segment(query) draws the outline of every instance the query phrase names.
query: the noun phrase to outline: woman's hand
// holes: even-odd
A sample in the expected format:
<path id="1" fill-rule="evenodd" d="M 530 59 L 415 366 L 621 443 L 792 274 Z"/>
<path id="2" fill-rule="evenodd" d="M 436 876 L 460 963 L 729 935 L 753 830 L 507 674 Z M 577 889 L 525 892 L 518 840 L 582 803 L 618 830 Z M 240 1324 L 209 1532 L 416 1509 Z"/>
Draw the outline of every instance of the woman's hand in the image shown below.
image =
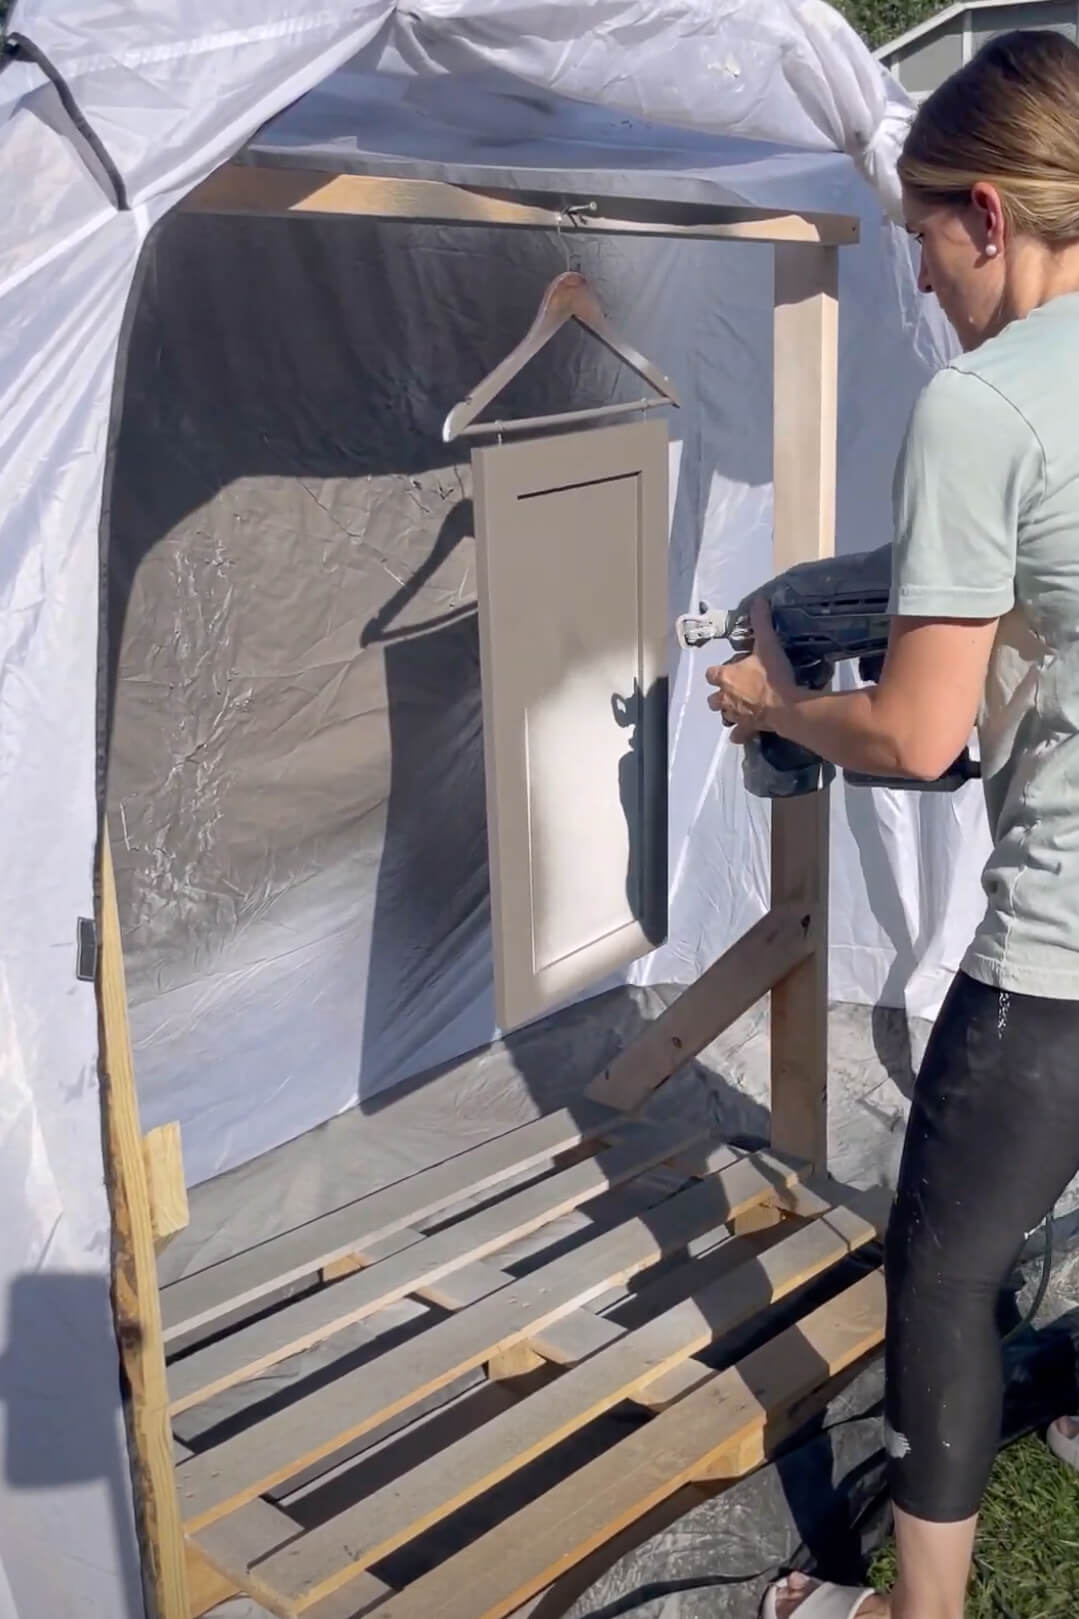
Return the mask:
<path id="1" fill-rule="evenodd" d="M 731 741 L 743 744 L 759 731 L 770 728 L 767 722 L 769 712 L 787 705 L 797 691 L 793 671 L 773 628 L 770 606 L 762 595 L 752 602 L 751 619 L 754 635 L 754 652 L 736 657 L 726 664 L 710 667 L 706 672 L 707 682 L 718 689 L 708 699 L 709 706 L 721 714 L 724 724 L 732 728 Z"/>

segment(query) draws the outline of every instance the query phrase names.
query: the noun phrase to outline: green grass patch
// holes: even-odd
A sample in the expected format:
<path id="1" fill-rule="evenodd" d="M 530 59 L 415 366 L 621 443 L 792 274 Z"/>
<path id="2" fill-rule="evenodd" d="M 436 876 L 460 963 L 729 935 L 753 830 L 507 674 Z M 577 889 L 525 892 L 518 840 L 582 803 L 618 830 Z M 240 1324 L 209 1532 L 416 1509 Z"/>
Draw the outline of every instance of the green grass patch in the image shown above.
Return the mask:
<path id="1" fill-rule="evenodd" d="M 983 1505 L 976 1550 L 977 1563 L 967 1601 L 964 1619 L 999 1619 L 1006 1612 L 1018 1619 L 1075 1619 L 1079 1614 L 1079 1477 L 1050 1454 L 1039 1436 L 1032 1436 L 1010 1446 L 998 1458 Z M 881 1589 L 889 1589 L 895 1574 L 894 1544 L 887 1544 L 871 1566 L 871 1581 Z"/>

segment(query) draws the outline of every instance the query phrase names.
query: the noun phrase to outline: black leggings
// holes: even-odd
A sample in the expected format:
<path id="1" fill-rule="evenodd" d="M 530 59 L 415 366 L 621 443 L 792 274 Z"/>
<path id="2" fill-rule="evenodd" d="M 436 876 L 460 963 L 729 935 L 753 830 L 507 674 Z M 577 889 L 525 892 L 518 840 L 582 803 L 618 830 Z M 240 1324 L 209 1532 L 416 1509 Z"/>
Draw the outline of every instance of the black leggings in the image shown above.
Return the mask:
<path id="1" fill-rule="evenodd" d="M 1000 1439 L 1002 1403 L 1002 1364 L 997 1312 L 999 1294 L 1025 1243 L 1079 1169 L 1079 1003 L 994 990 L 960 973 L 953 984 L 933 1030 L 918 1076 L 904 1148 L 898 1191 L 887 1235 L 886 1437 L 893 1502 L 910 1515 L 936 1522 L 958 1522 L 976 1513 Z"/>

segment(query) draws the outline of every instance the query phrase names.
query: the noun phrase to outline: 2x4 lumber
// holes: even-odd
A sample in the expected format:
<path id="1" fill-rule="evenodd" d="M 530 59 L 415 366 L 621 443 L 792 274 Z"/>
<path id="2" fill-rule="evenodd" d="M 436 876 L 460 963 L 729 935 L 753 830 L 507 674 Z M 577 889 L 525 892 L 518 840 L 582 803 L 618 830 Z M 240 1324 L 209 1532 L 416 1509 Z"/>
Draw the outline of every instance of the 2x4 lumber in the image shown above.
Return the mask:
<path id="1" fill-rule="evenodd" d="M 587 1089 L 589 1100 L 628 1112 L 640 1107 L 647 1097 L 737 1020 L 781 980 L 814 955 L 818 933 L 818 920 L 812 908 L 802 904 L 773 904 L 773 909 L 756 923 L 609 1064 Z"/>
<path id="2" fill-rule="evenodd" d="M 775 250 L 774 316 L 773 559 L 775 572 L 834 553 L 836 494 L 838 255 L 835 248 L 780 245 Z M 771 807 L 771 904 L 803 906 L 818 918 L 813 951 L 773 988 L 771 1000 L 771 1139 L 776 1151 L 795 1154 L 822 1170 L 827 1164 L 827 1071 L 829 804 L 827 790 L 797 798 L 775 800 Z"/>
<path id="3" fill-rule="evenodd" d="M 600 1110 L 579 1105 L 543 1117 L 318 1218 L 168 1286 L 161 1294 L 165 1342 L 171 1341 L 313 1273 L 347 1255 L 472 1195 L 489 1189 L 587 1139 L 596 1139 L 611 1121 Z"/>
<path id="4" fill-rule="evenodd" d="M 153 1235 L 160 1249 L 172 1236 L 187 1228 L 190 1216 L 183 1163 L 181 1131 L 178 1121 L 153 1128 L 143 1136 L 143 1152 L 146 1165 Z"/>
<path id="5" fill-rule="evenodd" d="M 859 239 L 859 224 L 854 216 L 827 214 L 794 214 L 725 205 L 688 203 L 667 199 L 658 202 L 589 196 L 574 199 L 548 194 L 473 189 L 441 181 L 404 179 L 232 163 L 216 171 L 183 202 L 184 211 L 250 214 L 329 214 L 421 222 L 561 230 L 572 210 L 574 229 L 598 233 L 681 236 L 748 241 L 853 244 Z"/>
<path id="6" fill-rule="evenodd" d="M 372 1428 L 594 1298 L 611 1285 L 626 1280 L 705 1231 L 765 1197 L 778 1181 L 794 1177 L 791 1169 L 777 1161 L 746 1158 L 687 1189 L 647 1214 L 617 1226 L 470 1308 L 434 1326 L 410 1344 L 407 1353 L 383 1357 L 377 1364 L 360 1367 L 184 1464 L 177 1472 L 182 1508 L 189 1531 L 195 1531 L 330 1454 L 343 1449 Z"/>
<path id="7" fill-rule="evenodd" d="M 792 1406 L 876 1348 L 883 1338 L 884 1280 L 875 1271 L 655 1418 L 382 1605 L 379 1619 L 483 1619 L 503 1619 L 564 1571 L 686 1484 L 708 1477 L 735 1477 L 747 1457 L 765 1450 L 769 1428 Z"/>
<path id="8" fill-rule="evenodd" d="M 138 1529 L 146 1586 L 158 1619 L 189 1619 L 186 1558 L 175 1483 L 149 1187 L 138 1110 L 128 1016 L 123 955 L 112 860 L 107 831 L 102 831 L 100 847 L 100 950 L 98 987 L 105 1172 L 112 1222 L 112 1303 L 127 1391 L 125 1403 Z"/>
<path id="9" fill-rule="evenodd" d="M 314 1346 L 395 1301 L 540 1228 L 560 1216 L 643 1173 L 689 1145 L 700 1136 L 700 1125 L 676 1124 L 634 1131 L 626 1141 L 548 1176 L 478 1212 L 276 1312 L 184 1358 L 170 1369 L 171 1410 L 177 1414 L 240 1382 L 259 1376 L 281 1361 Z"/>
<path id="10" fill-rule="evenodd" d="M 616 1343 L 319 1528 L 301 1536 L 260 1565 L 259 1578 L 291 1601 L 296 1613 L 383 1558 L 549 1450 L 656 1379 L 818 1275 L 876 1236 L 876 1227 L 848 1210 L 840 1209 L 795 1231 L 763 1255 L 746 1261 L 726 1277 L 621 1338 Z M 349 1562 L 333 1564 L 334 1548 L 348 1545 Z M 700 1367 L 699 1376 L 714 1376 Z"/>

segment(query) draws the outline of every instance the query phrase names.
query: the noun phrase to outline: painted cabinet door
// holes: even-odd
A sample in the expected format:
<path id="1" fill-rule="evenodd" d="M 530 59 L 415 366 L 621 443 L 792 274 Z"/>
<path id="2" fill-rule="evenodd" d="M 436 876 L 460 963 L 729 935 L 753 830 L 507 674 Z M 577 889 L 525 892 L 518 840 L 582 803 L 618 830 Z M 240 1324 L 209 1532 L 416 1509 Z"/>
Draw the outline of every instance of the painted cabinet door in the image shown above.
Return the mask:
<path id="1" fill-rule="evenodd" d="M 508 1030 L 585 991 L 662 941 L 667 925 L 667 649 L 668 437 L 664 423 L 645 422 L 484 448 L 473 455 L 488 823 L 497 1018 Z"/>

